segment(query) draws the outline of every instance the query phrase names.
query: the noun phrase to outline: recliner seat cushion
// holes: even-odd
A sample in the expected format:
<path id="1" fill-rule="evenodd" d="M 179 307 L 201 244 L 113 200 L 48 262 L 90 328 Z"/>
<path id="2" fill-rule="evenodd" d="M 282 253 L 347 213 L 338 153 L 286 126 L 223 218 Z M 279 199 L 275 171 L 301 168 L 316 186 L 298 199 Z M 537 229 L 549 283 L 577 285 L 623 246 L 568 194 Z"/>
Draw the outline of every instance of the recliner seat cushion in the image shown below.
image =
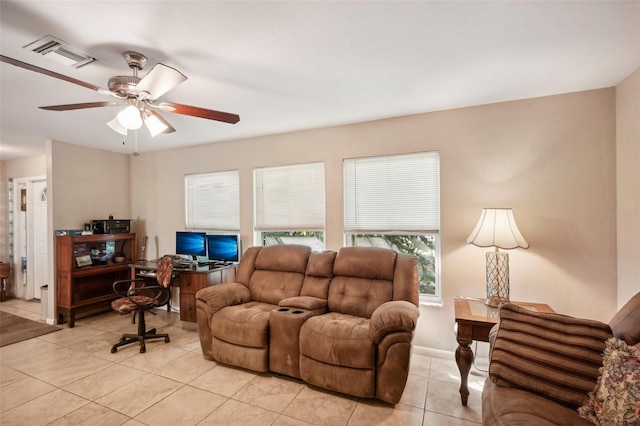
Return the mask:
<path id="1" fill-rule="evenodd" d="M 251 302 L 243 304 L 225 307 L 214 314 L 211 321 L 211 328 L 213 336 L 228 343 L 249 347 L 260 348 L 265 348 L 268 344 L 268 332 L 269 312 L 274 309 L 276 305 L 258 302 Z"/>
<path id="2" fill-rule="evenodd" d="M 300 352 L 307 357 L 327 364 L 360 369 L 373 369 L 375 365 L 375 346 L 369 337 L 369 319 L 346 314 L 333 312 L 309 318 L 300 329 Z"/>

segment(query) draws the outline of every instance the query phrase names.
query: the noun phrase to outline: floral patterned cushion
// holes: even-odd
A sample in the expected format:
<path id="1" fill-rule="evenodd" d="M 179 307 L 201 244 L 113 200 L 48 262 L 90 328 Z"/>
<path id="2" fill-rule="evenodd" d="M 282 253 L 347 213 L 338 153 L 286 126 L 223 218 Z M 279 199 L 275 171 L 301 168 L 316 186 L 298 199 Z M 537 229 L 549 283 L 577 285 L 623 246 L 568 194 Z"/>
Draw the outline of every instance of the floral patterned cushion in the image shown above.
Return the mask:
<path id="1" fill-rule="evenodd" d="M 131 312 L 136 310 L 140 307 L 137 305 L 146 305 L 149 307 L 156 306 L 160 305 L 157 300 L 146 296 L 139 296 L 124 297 L 119 299 L 114 300 L 111 304 L 113 310 L 122 314 Z"/>
<path id="2" fill-rule="evenodd" d="M 579 414 L 584 418 L 595 424 L 602 425 L 640 425 L 640 349 L 627 344 L 622 340 L 615 338 L 607 339 L 604 355 L 603 366 L 600 370 L 601 374 L 594 390 L 590 395 L 588 403 L 579 408 Z"/>

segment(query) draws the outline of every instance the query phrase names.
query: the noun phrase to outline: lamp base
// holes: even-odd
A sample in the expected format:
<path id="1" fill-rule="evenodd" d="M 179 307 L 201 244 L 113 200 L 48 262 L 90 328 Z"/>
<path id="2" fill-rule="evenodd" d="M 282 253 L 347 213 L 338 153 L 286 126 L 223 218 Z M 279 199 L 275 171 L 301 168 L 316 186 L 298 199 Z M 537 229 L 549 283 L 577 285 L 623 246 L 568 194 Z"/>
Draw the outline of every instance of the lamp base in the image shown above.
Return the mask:
<path id="1" fill-rule="evenodd" d="M 509 302 L 509 300 L 504 298 L 496 297 L 495 296 L 491 298 L 487 298 L 485 301 L 485 305 L 492 307 L 498 307 L 501 303 L 505 302 Z"/>
<path id="2" fill-rule="evenodd" d="M 500 303 L 509 301 L 509 258 L 508 253 L 498 252 L 486 252 L 486 288 L 487 296 L 485 305 L 497 307 Z"/>

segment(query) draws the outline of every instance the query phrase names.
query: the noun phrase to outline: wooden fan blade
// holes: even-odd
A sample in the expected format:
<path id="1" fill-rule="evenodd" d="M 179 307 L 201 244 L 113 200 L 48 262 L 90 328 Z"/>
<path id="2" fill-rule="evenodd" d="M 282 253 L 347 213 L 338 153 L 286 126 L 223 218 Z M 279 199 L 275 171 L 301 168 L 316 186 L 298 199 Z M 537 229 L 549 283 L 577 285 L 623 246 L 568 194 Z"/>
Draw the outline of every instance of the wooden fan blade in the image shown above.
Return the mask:
<path id="1" fill-rule="evenodd" d="M 123 106 L 123 103 L 113 102 L 92 102 L 88 103 L 68 104 L 64 105 L 44 106 L 38 108 L 45 110 L 58 111 L 62 111 L 82 109 L 99 107 L 114 106 Z"/>
<path id="2" fill-rule="evenodd" d="M 0 55 L 0 61 L 11 64 L 15 66 L 56 78 L 84 87 L 85 87 L 103 94 L 108 94 L 117 97 L 122 97 L 114 92 L 74 78 L 39 67 L 15 59 Z"/>
<path id="3" fill-rule="evenodd" d="M 168 102 L 162 102 L 156 106 L 164 111 L 179 114 L 203 118 L 232 124 L 236 124 L 241 118 L 236 114 L 213 110 L 192 106 Z"/>

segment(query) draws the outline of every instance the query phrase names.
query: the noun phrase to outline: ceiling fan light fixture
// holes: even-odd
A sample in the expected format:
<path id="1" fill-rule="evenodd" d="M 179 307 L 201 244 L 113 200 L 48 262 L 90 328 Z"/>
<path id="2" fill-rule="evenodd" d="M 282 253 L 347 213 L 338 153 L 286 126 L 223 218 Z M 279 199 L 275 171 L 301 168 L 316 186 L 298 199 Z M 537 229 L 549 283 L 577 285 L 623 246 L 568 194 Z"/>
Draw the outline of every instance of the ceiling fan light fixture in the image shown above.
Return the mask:
<path id="1" fill-rule="evenodd" d="M 108 122 L 107 123 L 107 124 L 111 129 L 120 134 L 124 136 L 126 136 L 128 132 L 127 128 L 124 127 L 119 121 L 117 115 L 115 118 Z"/>
<path id="2" fill-rule="evenodd" d="M 150 133 L 152 137 L 164 132 L 170 127 L 160 120 L 157 116 L 152 114 L 148 111 L 146 111 L 145 114 L 144 122 Z"/>
<path id="3" fill-rule="evenodd" d="M 117 118 L 120 124 L 127 129 L 132 130 L 136 130 L 141 127 L 143 122 L 141 116 L 140 110 L 134 105 L 129 105 L 117 114 Z"/>

